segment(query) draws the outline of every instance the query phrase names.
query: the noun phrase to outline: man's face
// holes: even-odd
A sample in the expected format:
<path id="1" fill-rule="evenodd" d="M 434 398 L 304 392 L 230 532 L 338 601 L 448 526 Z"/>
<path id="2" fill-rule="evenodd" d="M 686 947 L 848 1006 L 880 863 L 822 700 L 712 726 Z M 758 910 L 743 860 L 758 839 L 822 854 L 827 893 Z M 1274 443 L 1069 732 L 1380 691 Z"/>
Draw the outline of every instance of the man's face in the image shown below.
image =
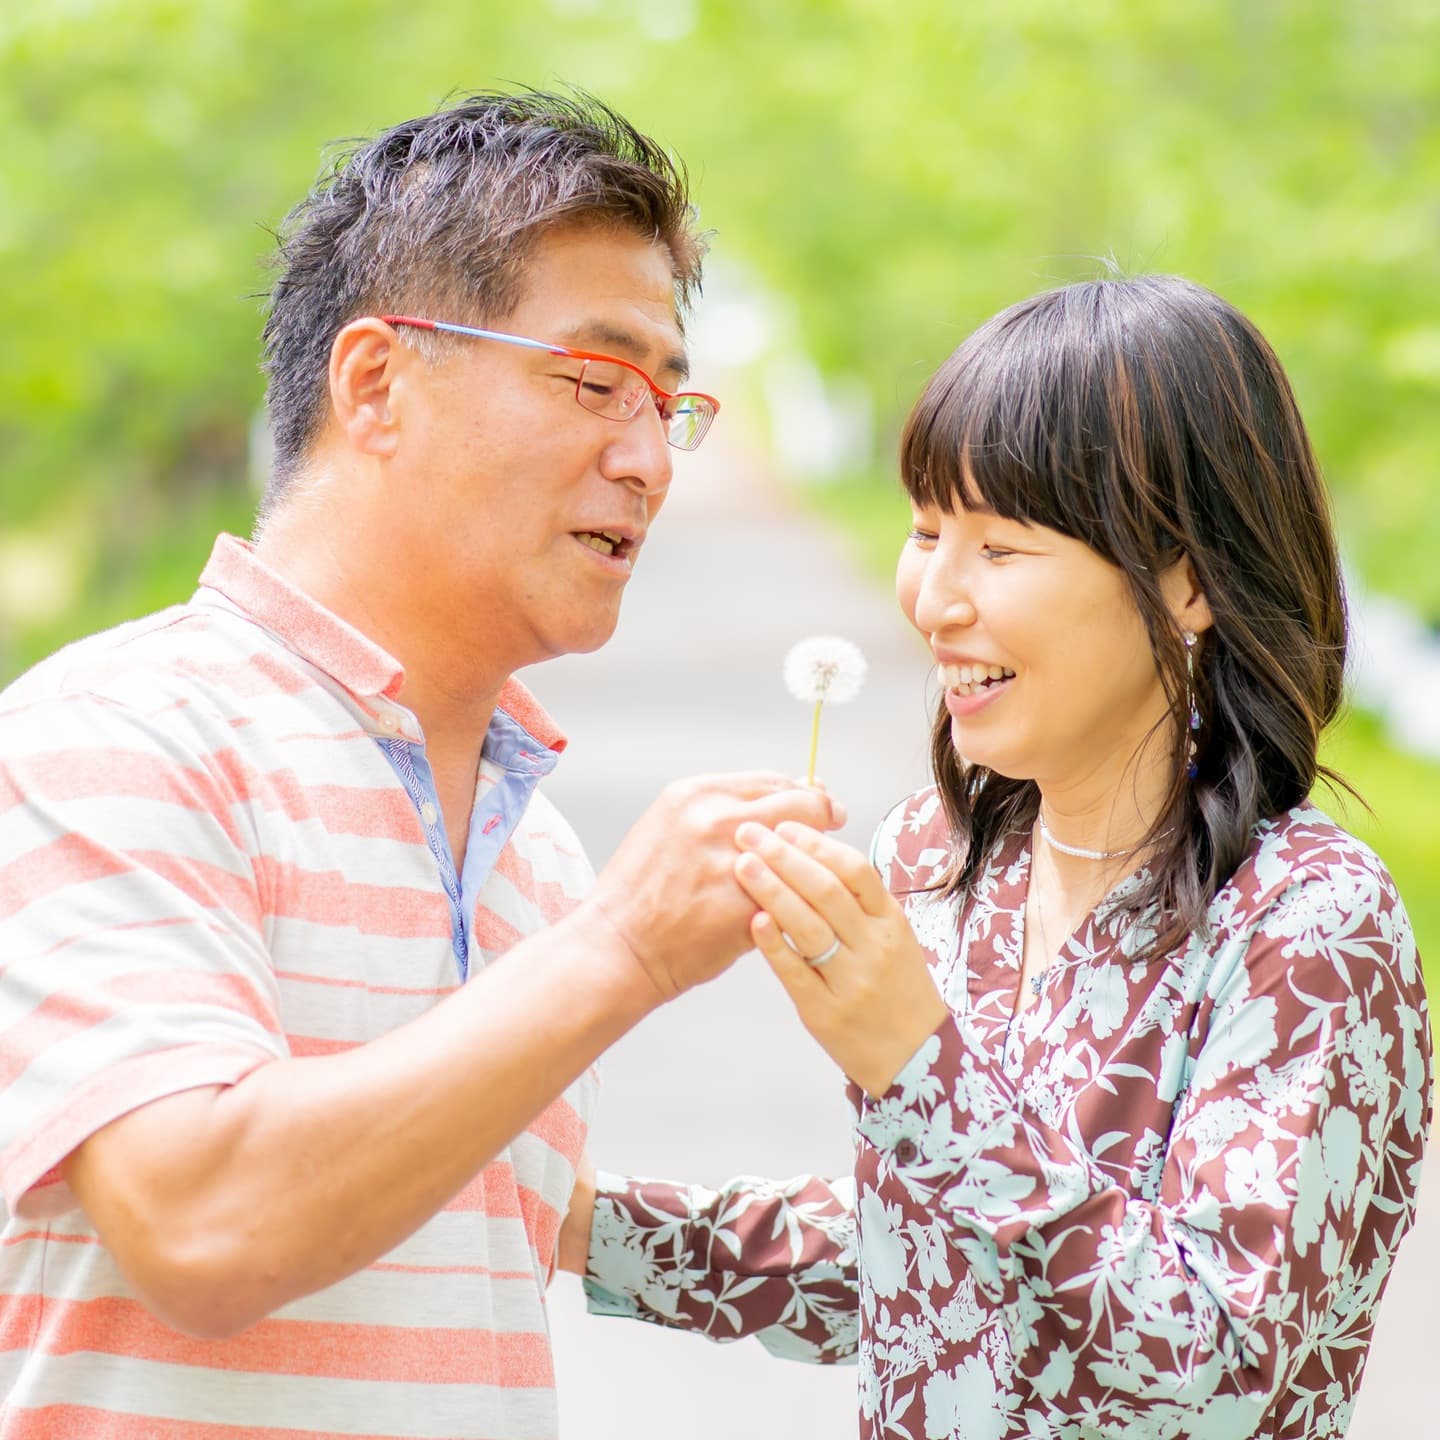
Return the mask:
<path id="1" fill-rule="evenodd" d="M 467 651 L 483 666 L 498 663 L 505 672 L 553 656 L 596 649 L 613 634 L 625 585 L 672 477 L 672 456 L 659 415 L 649 403 L 623 424 L 589 412 L 575 398 L 581 362 L 495 341 L 462 338 L 443 362 L 425 375 L 415 424 L 407 426 L 404 502 L 408 574 L 419 572 L 406 603 L 421 610 L 428 631 L 462 663 Z M 665 247 L 623 231 L 577 226 L 552 231 L 538 242 L 525 269 L 521 304 L 494 329 L 623 358 L 645 370 L 664 390 L 678 390 L 685 375 L 684 342 L 677 323 L 671 260 Z M 602 538 L 602 532 L 622 538 L 613 555 Z"/>

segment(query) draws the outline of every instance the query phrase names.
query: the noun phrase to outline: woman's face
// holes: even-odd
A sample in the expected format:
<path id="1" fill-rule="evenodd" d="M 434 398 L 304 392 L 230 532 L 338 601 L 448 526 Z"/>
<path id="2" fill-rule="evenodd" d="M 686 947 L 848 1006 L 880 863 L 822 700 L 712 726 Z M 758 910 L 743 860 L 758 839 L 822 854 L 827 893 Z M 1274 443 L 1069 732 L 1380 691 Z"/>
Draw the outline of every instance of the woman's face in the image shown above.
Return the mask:
<path id="1" fill-rule="evenodd" d="M 949 711 L 954 745 L 964 759 L 1010 777 L 1062 788 L 1119 784 L 1132 758 L 1169 708 L 1142 618 L 1119 569 L 1081 542 L 1057 531 L 1002 518 L 984 508 L 952 513 L 918 508 L 897 570 L 897 594 L 904 612 L 930 644 Z M 1172 764 L 1174 742 L 1170 726 L 1164 723 L 1145 755 L 1147 766 Z"/>

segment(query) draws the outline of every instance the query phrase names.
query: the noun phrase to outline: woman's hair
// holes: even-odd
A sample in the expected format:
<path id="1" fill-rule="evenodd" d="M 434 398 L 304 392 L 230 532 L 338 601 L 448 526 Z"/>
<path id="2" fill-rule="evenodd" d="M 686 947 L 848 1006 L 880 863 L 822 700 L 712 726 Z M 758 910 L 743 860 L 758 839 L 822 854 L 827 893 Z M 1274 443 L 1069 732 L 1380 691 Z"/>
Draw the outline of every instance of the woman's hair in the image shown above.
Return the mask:
<path id="1" fill-rule="evenodd" d="M 1346 637 L 1345 599 L 1326 492 L 1289 383 L 1272 349 L 1249 321 L 1212 292 L 1174 276 L 1082 282 L 1038 295 L 1001 312 L 968 337 L 935 374 L 907 420 L 901 443 L 901 480 L 915 503 L 947 513 L 982 502 L 1003 517 L 1044 526 L 1078 539 L 1120 569 L 1143 620 L 1169 702 L 1167 752 L 1174 755 L 1173 784 L 1147 839 L 1153 847 L 1147 880 L 1121 903 L 1134 919 L 1160 917 L 1145 955 L 1160 956 L 1203 927 L 1207 905 L 1247 852 L 1254 825 L 1303 801 L 1319 775 L 1339 781 L 1317 758 L 1318 737 L 1341 705 Z M 941 703 L 931 740 L 934 773 L 956 843 L 956 865 L 941 886 L 948 895 L 969 891 L 1000 835 L 1032 824 L 1040 801 L 1036 784 L 965 763 L 954 749 L 948 712 Z M 1194 650 L 1194 696 L 1201 720 L 1194 778 L 1184 761 L 1190 735 L 1185 644 L 1161 592 L 1161 572 L 1188 555 L 1215 619 Z"/>

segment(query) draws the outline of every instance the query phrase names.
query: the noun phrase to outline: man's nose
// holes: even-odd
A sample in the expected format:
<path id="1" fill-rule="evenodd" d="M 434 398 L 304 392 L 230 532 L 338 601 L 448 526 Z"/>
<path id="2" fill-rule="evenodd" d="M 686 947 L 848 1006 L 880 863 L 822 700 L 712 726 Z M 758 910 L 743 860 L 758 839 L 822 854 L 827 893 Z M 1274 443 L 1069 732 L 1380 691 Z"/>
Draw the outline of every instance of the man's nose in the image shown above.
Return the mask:
<path id="1" fill-rule="evenodd" d="M 610 479 L 629 485 L 639 493 L 649 495 L 661 493 L 670 485 L 673 475 L 673 451 L 666 439 L 665 423 L 655 406 L 647 405 L 631 419 L 617 426 L 602 458 L 602 472 Z"/>

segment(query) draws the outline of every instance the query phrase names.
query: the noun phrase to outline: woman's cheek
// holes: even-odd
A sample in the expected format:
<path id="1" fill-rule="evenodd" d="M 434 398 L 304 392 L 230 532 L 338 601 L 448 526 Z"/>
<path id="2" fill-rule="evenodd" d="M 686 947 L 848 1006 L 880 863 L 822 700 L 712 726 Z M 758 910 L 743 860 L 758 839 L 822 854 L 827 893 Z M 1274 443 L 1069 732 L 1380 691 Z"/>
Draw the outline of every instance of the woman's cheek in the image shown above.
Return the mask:
<path id="1" fill-rule="evenodd" d="M 902 611 L 914 628 L 923 630 L 916 617 L 916 609 L 927 556 L 912 543 L 907 543 L 902 550 L 897 564 L 896 579 L 896 596 Z"/>

